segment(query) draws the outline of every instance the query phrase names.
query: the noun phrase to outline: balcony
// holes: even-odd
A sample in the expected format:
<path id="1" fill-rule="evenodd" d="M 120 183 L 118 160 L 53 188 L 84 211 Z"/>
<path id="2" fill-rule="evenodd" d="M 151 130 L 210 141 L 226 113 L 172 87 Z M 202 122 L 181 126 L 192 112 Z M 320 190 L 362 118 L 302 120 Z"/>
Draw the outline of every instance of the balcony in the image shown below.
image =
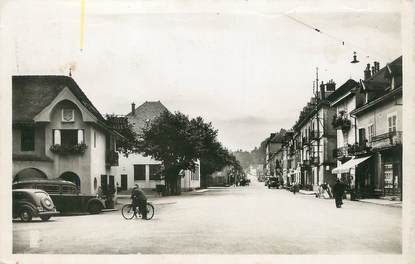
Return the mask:
<path id="1" fill-rule="evenodd" d="M 310 163 L 314 165 L 319 165 L 320 161 L 319 157 L 315 156 L 311 156 L 310 159 Z"/>
<path id="2" fill-rule="evenodd" d="M 333 157 L 338 159 L 340 160 L 348 156 L 348 147 L 339 147 L 341 148 L 337 148 L 333 150 Z"/>
<path id="3" fill-rule="evenodd" d="M 320 138 L 319 133 L 318 131 L 310 131 L 309 136 L 310 141 L 313 140 L 318 140 Z"/>
<path id="4" fill-rule="evenodd" d="M 373 136 L 371 140 L 371 144 L 372 148 L 376 148 L 377 149 L 390 147 L 400 145 L 402 144 L 402 131 L 392 131 L 394 132 L 390 132 L 375 136 Z"/>
<path id="5" fill-rule="evenodd" d="M 359 143 L 356 143 L 352 145 L 348 145 L 347 151 L 349 155 L 359 155 L 366 154 L 371 152 L 371 147 L 366 144 L 362 143 L 358 144 Z"/>
<path id="6" fill-rule="evenodd" d="M 118 166 L 119 162 L 119 156 L 118 152 L 112 151 L 108 151 L 107 149 L 106 156 L 106 166 L 109 167 L 114 166 Z"/>
<path id="7" fill-rule="evenodd" d="M 351 120 L 346 117 L 345 113 L 341 113 L 341 114 L 336 115 L 333 117 L 332 124 L 333 128 L 337 129 L 338 130 L 346 131 L 350 130 L 351 126 Z"/>
<path id="8" fill-rule="evenodd" d="M 84 154 L 87 148 L 87 145 L 83 143 L 79 143 L 81 144 L 69 145 L 65 145 L 55 144 L 51 146 L 49 148 L 51 152 L 60 155 L 80 155 Z"/>
<path id="9" fill-rule="evenodd" d="M 302 166 L 306 167 L 310 166 L 310 160 L 303 160 L 302 162 Z"/>

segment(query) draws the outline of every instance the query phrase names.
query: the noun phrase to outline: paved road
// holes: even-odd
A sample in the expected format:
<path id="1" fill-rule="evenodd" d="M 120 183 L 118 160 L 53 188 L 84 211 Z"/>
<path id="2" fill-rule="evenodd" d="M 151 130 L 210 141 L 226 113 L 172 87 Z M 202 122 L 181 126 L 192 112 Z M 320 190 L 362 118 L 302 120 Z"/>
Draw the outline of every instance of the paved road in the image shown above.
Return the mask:
<path id="1" fill-rule="evenodd" d="M 177 197 L 164 197 L 157 201 L 155 218 L 149 221 L 139 220 L 124 220 L 119 211 L 95 215 L 57 217 L 48 222 L 21 223 L 17 221 L 13 223 L 14 240 L 13 245 L 14 253 L 64 253 L 97 254 L 245 254 L 372 254 L 380 253 L 391 254 L 401 254 L 401 208 L 396 208 L 355 202 L 345 201 L 344 207 L 340 209 L 335 208 L 333 200 L 324 200 L 299 194 L 294 195 L 286 190 L 266 189 L 262 183 L 253 182 L 250 187 L 235 187 L 210 189 L 205 192 Z"/>

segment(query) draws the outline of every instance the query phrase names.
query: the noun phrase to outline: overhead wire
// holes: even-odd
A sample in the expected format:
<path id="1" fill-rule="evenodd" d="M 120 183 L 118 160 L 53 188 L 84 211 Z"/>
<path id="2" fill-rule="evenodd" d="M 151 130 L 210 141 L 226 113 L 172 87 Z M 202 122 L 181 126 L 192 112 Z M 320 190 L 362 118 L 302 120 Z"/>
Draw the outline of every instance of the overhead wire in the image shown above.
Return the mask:
<path id="1" fill-rule="evenodd" d="M 304 26 L 316 32 L 324 35 L 337 41 L 343 46 L 347 45 L 354 46 L 354 47 L 362 52 L 368 54 L 364 57 L 368 58 L 373 56 L 369 56 L 370 53 L 377 53 L 372 51 L 368 52 L 365 48 L 363 48 L 359 45 L 357 45 L 354 43 L 350 41 L 346 41 L 343 39 L 328 33 L 328 32 L 323 31 L 319 28 L 304 22 L 296 18 L 285 13 L 283 13 L 283 15 L 295 22 Z M 383 56 L 379 54 L 375 54 L 378 56 L 383 57 Z"/>

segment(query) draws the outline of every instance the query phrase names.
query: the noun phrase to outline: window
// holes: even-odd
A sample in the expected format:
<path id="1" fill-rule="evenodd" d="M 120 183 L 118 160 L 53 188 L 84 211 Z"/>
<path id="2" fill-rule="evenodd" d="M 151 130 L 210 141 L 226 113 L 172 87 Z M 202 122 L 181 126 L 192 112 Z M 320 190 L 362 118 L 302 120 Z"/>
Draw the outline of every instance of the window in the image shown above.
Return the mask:
<path id="1" fill-rule="evenodd" d="M 161 178 L 161 165 L 157 164 L 158 165 L 149 165 L 150 180 L 160 180 Z"/>
<path id="2" fill-rule="evenodd" d="M 134 165 L 134 180 L 144 180 L 146 179 L 145 174 L 145 165 Z"/>
<path id="3" fill-rule="evenodd" d="M 365 128 L 360 128 L 359 131 L 359 144 L 365 144 L 366 142 L 366 135 Z"/>
<path id="4" fill-rule="evenodd" d="M 35 129 L 33 128 L 22 128 L 21 133 L 21 150 L 24 151 L 34 151 L 35 149 Z"/>
<path id="5" fill-rule="evenodd" d="M 76 194 L 77 192 L 75 187 L 73 186 L 68 186 L 62 185 L 62 193 L 65 194 Z"/>
<path id="6" fill-rule="evenodd" d="M 64 129 L 60 130 L 56 129 L 52 131 L 54 136 L 53 139 L 53 144 L 68 146 L 73 146 L 77 144 L 81 144 L 84 143 L 84 130 L 70 129 Z"/>
<path id="7" fill-rule="evenodd" d="M 60 192 L 60 188 L 59 185 L 41 184 L 43 185 L 38 184 L 37 186 L 36 184 L 36 189 L 41 189 L 45 191 L 50 194 L 56 194 Z"/>
<path id="8" fill-rule="evenodd" d="M 369 127 L 368 125 L 368 142 L 371 142 L 374 135 L 376 135 L 373 133 L 375 133 L 374 129 L 374 125 L 372 123 Z"/>
<path id="9" fill-rule="evenodd" d="M 396 131 L 397 116 L 396 115 L 392 115 L 388 117 L 388 126 L 389 132 L 396 132 Z"/>

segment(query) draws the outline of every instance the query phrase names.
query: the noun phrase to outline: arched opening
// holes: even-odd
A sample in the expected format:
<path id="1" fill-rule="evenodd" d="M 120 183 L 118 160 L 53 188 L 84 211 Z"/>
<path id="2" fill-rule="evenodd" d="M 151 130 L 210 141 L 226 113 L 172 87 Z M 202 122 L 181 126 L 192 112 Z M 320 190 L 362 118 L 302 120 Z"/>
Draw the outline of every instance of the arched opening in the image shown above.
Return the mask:
<path id="1" fill-rule="evenodd" d="M 59 178 L 63 180 L 69 181 L 72 182 L 77 185 L 78 189 L 80 189 L 80 179 L 78 175 L 72 172 L 64 172 Z"/>
<path id="2" fill-rule="evenodd" d="M 47 179 L 47 177 L 45 173 L 38 169 L 34 168 L 26 168 L 17 173 L 14 178 L 13 181 L 14 182 L 26 180 L 37 179 Z"/>

